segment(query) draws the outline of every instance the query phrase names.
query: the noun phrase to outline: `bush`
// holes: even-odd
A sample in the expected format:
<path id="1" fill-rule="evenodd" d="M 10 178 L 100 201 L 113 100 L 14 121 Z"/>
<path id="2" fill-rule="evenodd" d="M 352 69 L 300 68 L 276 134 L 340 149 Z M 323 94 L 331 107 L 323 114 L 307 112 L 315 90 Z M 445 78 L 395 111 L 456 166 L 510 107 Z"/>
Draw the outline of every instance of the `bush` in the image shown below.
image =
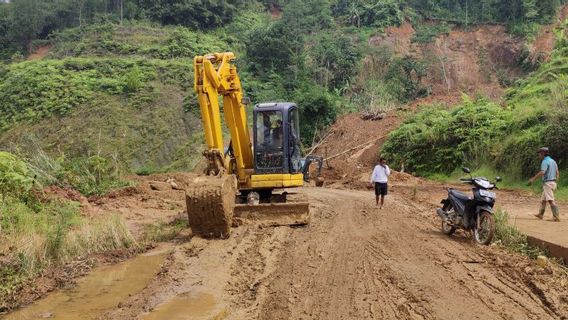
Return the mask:
<path id="1" fill-rule="evenodd" d="M 81 214 L 77 203 L 43 196 L 37 197 L 41 191 L 37 190 L 31 192 L 35 182 L 28 164 L 15 155 L 5 152 L 0 152 L 0 191 L 2 195 L 0 206 L 0 255 L 2 259 L 0 266 L 0 301 L 4 301 L 15 292 L 25 287 L 32 278 L 40 274 L 48 267 L 61 265 L 89 254 L 136 246 L 136 243 L 122 219 L 116 216 L 87 220 Z M 102 157 L 91 157 L 89 162 L 96 182 L 102 182 L 109 171 L 109 165 Z"/>
<path id="2" fill-rule="evenodd" d="M 58 173 L 58 177 L 61 184 L 70 186 L 87 196 L 96 195 L 100 196 L 111 190 L 127 186 L 131 183 L 121 180 L 119 164 L 115 161 L 110 160 L 101 156 L 90 156 L 92 157 L 75 158 L 67 160 L 62 163 L 62 171 Z"/>
<path id="3" fill-rule="evenodd" d="M 509 215 L 505 212 L 501 210 L 498 210 L 494 215 L 494 220 L 496 225 L 495 236 L 495 241 L 504 246 L 511 251 L 523 254 L 533 259 L 541 255 L 545 254 L 543 250 L 537 247 L 534 247 L 529 244 L 526 235 L 522 233 L 516 228 L 509 223 Z"/>
<path id="4" fill-rule="evenodd" d="M 33 210 L 20 202 L 12 201 L 0 208 L 2 232 L 0 234 L 0 254 L 2 258 L 0 265 L 0 301 L 5 301 L 17 291 L 29 285 L 29 281 L 40 274 L 48 268 L 61 265 L 91 254 L 102 253 L 106 251 L 136 247 L 137 244 L 122 219 L 117 216 L 109 216 L 91 219 L 84 218 L 80 213 L 76 204 L 65 201 L 54 201 L 43 204 L 40 210 Z"/>
<path id="5" fill-rule="evenodd" d="M 29 169 L 26 163 L 11 153 L 0 151 L 0 194 L 2 198 L 2 202 L 8 201 L 8 198 L 22 199 L 28 196 L 35 182 L 33 174 Z"/>
<path id="6" fill-rule="evenodd" d="M 389 158 L 397 166 L 404 166 L 410 171 L 423 175 L 438 173 L 444 173 L 448 174 L 463 165 L 481 166 L 489 157 L 491 148 L 496 138 L 501 137 L 507 127 L 508 114 L 499 106 L 482 98 L 472 101 L 465 97 L 463 104 L 451 111 L 445 110 L 438 107 L 432 107 L 420 112 L 407 121 L 399 128 L 391 133 L 383 148 L 383 155 Z"/>
<path id="7" fill-rule="evenodd" d="M 422 86 L 422 79 L 427 73 L 427 65 L 424 61 L 420 61 L 410 56 L 406 56 L 399 58 L 393 58 L 389 66 L 385 75 L 385 84 L 388 88 L 388 91 L 397 97 L 398 101 L 404 102 L 412 100 L 420 96 L 423 96 L 428 90 Z"/>
<path id="8" fill-rule="evenodd" d="M 0 111 L 0 130 L 6 130 L 21 122 L 34 122 L 55 115 L 66 115 L 81 105 L 90 104 L 96 94 L 117 95 L 136 92 L 148 82 L 155 80 L 165 83 L 172 83 L 183 88 L 189 87 L 192 80 L 192 67 L 189 63 L 182 61 L 169 61 L 138 59 L 129 59 L 69 58 L 61 60 L 52 60 L 30 61 L 9 65 L 0 83 L 0 105 L 5 106 Z"/>

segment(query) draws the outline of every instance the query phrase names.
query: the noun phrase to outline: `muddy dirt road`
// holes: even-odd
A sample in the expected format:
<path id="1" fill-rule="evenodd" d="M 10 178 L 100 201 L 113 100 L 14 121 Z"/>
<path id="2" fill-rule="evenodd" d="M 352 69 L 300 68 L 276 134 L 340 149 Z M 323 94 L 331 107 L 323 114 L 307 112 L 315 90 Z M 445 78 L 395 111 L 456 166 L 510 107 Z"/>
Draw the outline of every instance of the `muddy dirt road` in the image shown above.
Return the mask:
<path id="1" fill-rule="evenodd" d="M 384 210 L 374 208 L 370 193 L 365 191 L 307 188 L 312 204 L 312 222 L 307 228 L 259 228 L 251 225 L 234 228 L 231 239 L 210 241 L 195 238 L 182 240 L 176 245 L 156 276 L 143 290 L 118 303 L 117 307 L 100 315 L 99 319 L 566 319 L 568 315 L 568 274 L 556 266 L 539 267 L 533 262 L 495 247 L 477 247 L 462 233 L 450 239 L 440 233 L 431 205 L 412 201 L 401 194 L 392 194 Z M 201 307 L 199 313 L 193 313 L 196 305 Z"/>

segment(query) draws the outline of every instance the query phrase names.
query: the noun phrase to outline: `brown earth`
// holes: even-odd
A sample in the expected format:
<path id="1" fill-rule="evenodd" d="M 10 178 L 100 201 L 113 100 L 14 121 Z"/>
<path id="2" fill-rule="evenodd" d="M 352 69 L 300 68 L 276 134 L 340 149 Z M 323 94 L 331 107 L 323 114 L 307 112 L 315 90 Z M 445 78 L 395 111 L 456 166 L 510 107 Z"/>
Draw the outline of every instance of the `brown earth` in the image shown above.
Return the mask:
<path id="1" fill-rule="evenodd" d="M 229 240 L 211 241 L 195 238 L 177 245 L 154 280 L 144 289 L 101 315 L 99 319 L 136 319 L 143 315 L 160 314 L 162 305 L 184 294 L 197 293 L 215 297 L 208 319 L 477 319 L 562 319 L 568 317 L 568 273 L 555 265 L 540 267 L 533 261 L 495 247 L 476 246 L 464 233 L 449 238 L 441 234 L 432 205 L 412 200 L 402 193 L 393 193 L 383 211 L 374 207 L 369 192 L 308 187 L 307 192 L 311 198 L 312 223 L 304 228 L 260 228 L 248 224 L 234 229 Z"/>
<path id="2" fill-rule="evenodd" d="M 29 55 L 27 59 L 30 60 L 38 60 L 42 59 L 48 54 L 51 47 L 51 45 L 45 45 L 40 47 L 36 50 L 36 51 Z"/>
<path id="3" fill-rule="evenodd" d="M 531 58 L 534 62 L 539 60 L 546 61 L 550 58 L 550 53 L 554 48 L 555 42 L 555 38 L 554 29 L 558 27 L 562 22 L 568 18 L 568 5 L 564 5 L 559 11 L 558 16 L 556 20 L 553 24 L 549 25 L 543 26 L 533 42 L 530 44 Z"/>
<path id="4" fill-rule="evenodd" d="M 502 319 L 565 319 L 568 315 L 568 272 L 554 263 L 542 267 L 521 255 L 509 253 L 497 246 L 484 247 L 476 245 L 462 232 L 450 238 L 441 234 L 434 210 L 444 186 L 394 172 L 393 187 L 384 210 L 374 207 L 372 193 L 364 190 L 366 183 L 360 184 L 363 190 L 320 188 L 305 188 L 310 198 L 311 224 L 300 228 L 266 228 L 248 223 L 232 229 L 231 237 L 226 240 L 204 240 L 185 231 L 173 241 L 173 249 L 154 278 L 141 290 L 116 303 L 115 307 L 98 314 L 98 319 L 186 319 L 184 306 L 207 306 L 203 319 Z M 172 178 L 176 186 L 184 188 L 194 183 L 195 174 L 178 174 L 136 177 L 140 185 L 90 202 L 89 214 L 100 215 L 117 212 L 124 216 L 135 234 L 142 234 L 145 225 L 184 219 L 184 191 L 172 189 Z M 358 186 L 346 184 L 337 187 L 353 188 Z M 184 300 L 188 296 L 198 300 Z M 511 193 L 511 197 L 524 197 Z"/>
<path id="5" fill-rule="evenodd" d="M 80 204 L 82 214 L 87 217 L 103 216 L 118 213 L 123 217 L 132 233 L 139 239 L 143 238 L 146 228 L 150 225 L 172 223 L 179 219 L 186 219 L 185 206 L 185 188 L 191 184 L 198 175 L 189 173 L 176 173 L 168 175 L 154 175 L 150 177 L 140 177 L 134 176 L 128 178 L 137 182 L 137 186 L 126 188 L 112 192 L 103 197 L 92 197 L 88 199 L 75 190 L 51 186 L 45 189 L 43 193 L 37 196 L 44 200 L 61 199 L 75 201 Z M 109 264 L 115 264 L 121 261 L 131 258 L 136 254 L 150 249 L 154 246 L 150 243 L 142 247 L 123 250 L 115 250 L 92 256 L 81 257 L 77 260 L 60 267 L 52 267 L 44 271 L 40 276 L 16 291 L 5 301 L 0 301 L 0 313 L 32 302 L 59 288 L 65 288 L 73 285 L 76 279 L 90 272 L 94 267 Z M 0 254 L 0 262 L 3 268 L 11 261 L 2 261 Z M 156 185 L 164 186 L 162 190 L 154 190 Z M 171 181 L 173 181 L 178 190 L 172 188 Z"/>
<path id="6" fill-rule="evenodd" d="M 463 91 L 471 95 L 481 93 L 493 99 L 499 99 L 505 91 L 500 84 L 497 74 L 501 74 L 508 78 L 517 78 L 521 71 L 516 64 L 522 53 L 524 41 L 507 34 L 505 26 L 491 25 L 476 26 L 472 30 L 466 31 L 456 27 L 447 34 L 440 35 L 431 43 L 420 44 L 411 42 L 416 30 L 407 22 L 398 27 L 389 27 L 385 33 L 371 38 L 368 43 L 372 46 L 390 48 L 395 55 L 400 56 L 409 55 L 419 60 L 426 61 L 428 65 L 427 77 L 422 80 L 423 84 L 431 88 L 431 94 L 443 96 L 460 97 Z"/>
<path id="7" fill-rule="evenodd" d="M 374 121 L 370 120 L 362 120 L 359 114 L 349 114 L 341 116 L 325 135 L 320 146 L 315 149 L 314 154 L 320 155 L 329 160 L 325 161 L 322 173 L 327 185 L 331 185 L 335 186 L 359 184 L 359 178 L 361 173 L 370 174 L 369 171 L 377 162 L 380 156 L 378 151 L 386 139 L 388 134 L 400 125 L 401 120 L 396 111 L 391 111 L 386 113 L 385 117 L 381 120 Z M 349 152 L 343 153 L 351 148 L 355 148 Z"/>
<path id="8" fill-rule="evenodd" d="M 434 209 L 444 192 L 444 186 L 401 173 L 393 173 L 391 195 L 384 210 L 377 210 L 367 189 L 370 170 L 377 159 L 385 136 L 402 122 L 394 110 L 378 121 L 361 120 L 359 115 L 343 115 L 328 133 L 329 137 L 313 152 L 332 159 L 325 163 L 324 175 L 329 188 L 308 188 L 312 217 L 310 225 L 300 228 L 266 228 L 246 223 L 232 230 L 232 236 L 226 240 L 206 240 L 192 236 L 188 229 L 173 240 L 174 248 L 153 280 L 142 290 L 117 303 L 115 307 L 100 314 L 99 319 L 139 319 L 145 316 L 166 319 L 186 318 L 184 308 L 163 308 L 189 294 L 209 298 L 192 302 L 209 306 L 205 319 L 568 319 L 568 272 L 554 263 L 542 267 L 522 256 L 510 253 L 497 246 L 483 247 L 475 245 L 467 235 L 459 234 L 449 238 L 441 234 Z M 427 80 L 435 94 L 414 103 L 410 107 L 439 101 L 449 104 L 458 103 L 461 92 L 473 93 L 481 92 L 494 98 L 501 97 L 502 90 L 492 70 L 503 68 L 510 76 L 517 73 L 507 63 L 519 55 L 522 42 L 507 35 L 501 26 L 480 27 L 470 32 L 455 30 L 431 44 L 418 46 L 409 42 L 414 32 L 409 23 L 397 28 L 390 28 L 384 37 L 371 38 L 371 44 L 392 46 L 397 54 L 430 56 L 433 68 Z M 194 183 L 196 175 L 177 173 L 133 178 L 139 185 L 100 197 L 85 199 L 70 190 L 52 189 L 51 194 L 80 202 L 85 215 L 103 215 L 118 213 L 125 218 L 132 232 L 140 238 L 148 225 L 186 220 L 184 189 Z M 70 277 L 59 276 L 66 270 L 55 270 L 37 282 L 41 288 L 20 302 L 28 302 L 58 287 L 70 284 L 79 275 L 89 271 L 92 266 L 124 260 L 129 254 L 116 253 L 115 260 L 101 257 L 93 263 L 80 262 L 69 270 Z M 526 203 L 531 196 L 507 193 L 507 203 Z M 548 33 L 535 40 L 535 46 L 546 50 Z M 170 314 L 160 314 L 164 310 L 179 310 Z"/>

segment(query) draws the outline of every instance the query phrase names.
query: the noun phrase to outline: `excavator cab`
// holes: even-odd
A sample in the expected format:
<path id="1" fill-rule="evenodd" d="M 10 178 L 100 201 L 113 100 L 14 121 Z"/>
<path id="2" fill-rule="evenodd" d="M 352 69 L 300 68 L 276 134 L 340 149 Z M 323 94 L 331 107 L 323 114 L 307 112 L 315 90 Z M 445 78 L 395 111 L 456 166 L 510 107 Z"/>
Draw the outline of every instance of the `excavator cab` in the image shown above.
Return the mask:
<path id="1" fill-rule="evenodd" d="M 296 174 L 302 172 L 302 161 L 300 145 L 299 126 L 299 118 L 298 109 L 296 105 L 292 103 L 264 103 L 255 105 L 253 112 L 254 130 L 253 134 L 254 144 L 254 168 L 255 174 Z"/>

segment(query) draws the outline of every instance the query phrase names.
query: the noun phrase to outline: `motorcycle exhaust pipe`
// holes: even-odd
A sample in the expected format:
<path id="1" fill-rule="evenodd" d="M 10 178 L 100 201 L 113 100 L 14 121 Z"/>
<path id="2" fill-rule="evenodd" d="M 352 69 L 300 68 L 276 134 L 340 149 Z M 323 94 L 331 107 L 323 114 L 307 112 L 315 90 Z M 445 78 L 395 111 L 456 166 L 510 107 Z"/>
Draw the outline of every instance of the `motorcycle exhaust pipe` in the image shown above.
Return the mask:
<path id="1" fill-rule="evenodd" d="M 436 211 L 437 214 L 445 221 L 449 220 L 448 219 L 447 213 L 441 208 L 438 208 Z"/>

